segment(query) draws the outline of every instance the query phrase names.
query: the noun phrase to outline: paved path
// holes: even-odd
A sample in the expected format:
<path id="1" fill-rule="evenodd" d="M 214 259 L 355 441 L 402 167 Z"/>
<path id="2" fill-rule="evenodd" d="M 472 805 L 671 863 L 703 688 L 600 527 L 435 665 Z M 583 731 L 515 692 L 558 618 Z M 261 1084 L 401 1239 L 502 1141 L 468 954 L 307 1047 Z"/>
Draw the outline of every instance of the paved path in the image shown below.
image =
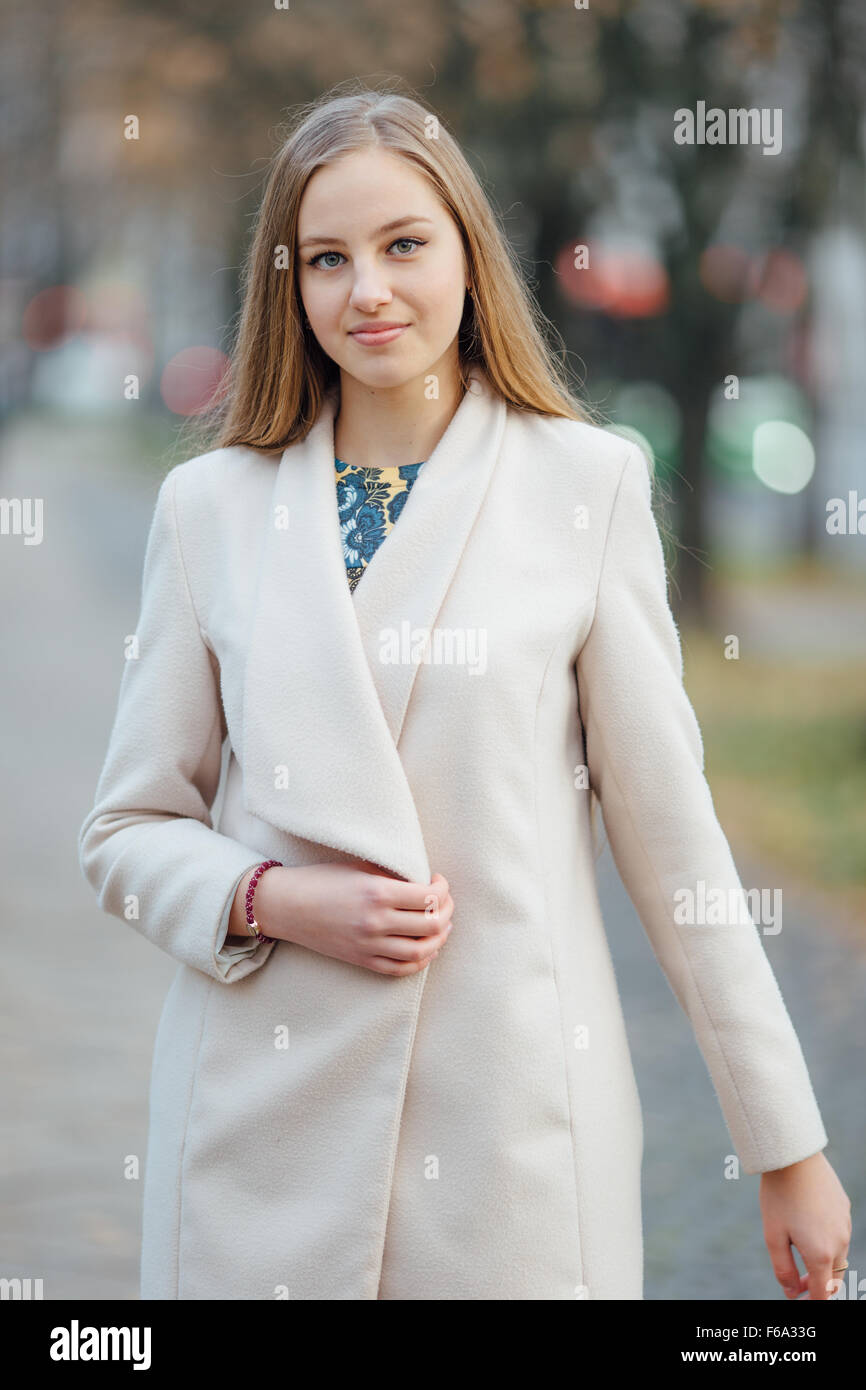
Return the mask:
<path id="1" fill-rule="evenodd" d="M 733 1150 L 710 1079 L 690 1026 L 675 1000 L 606 852 L 601 871 L 602 899 L 644 1113 L 645 1145 L 643 1180 L 645 1247 L 645 1296 L 650 1299 L 772 1299 L 780 1295 L 764 1246 L 758 1201 L 759 1177 L 744 1175 L 734 1181 L 723 1178 L 722 1159 Z M 866 1050 L 866 956 L 850 933 L 836 932 L 832 914 L 814 901 L 799 899 L 782 877 L 739 856 L 735 856 L 744 887 L 776 885 L 783 890 L 783 927 L 779 935 L 762 937 L 804 1052 L 830 1140 L 826 1153 L 852 1200 L 855 1230 L 848 1264 L 866 1278 L 866 1246 L 862 1226 L 866 1204 L 866 1086 L 863 1079 Z"/>
<path id="2" fill-rule="evenodd" d="M 793 663 L 807 664 L 815 659 L 845 662 L 866 656 L 866 585 L 862 571 L 851 568 L 850 577 L 821 588 L 799 581 L 777 586 L 765 584 L 758 589 L 744 581 L 721 583 L 716 590 L 717 630 L 738 634 L 742 651 L 760 653 L 762 659 L 784 658 Z"/>
<path id="3" fill-rule="evenodd" d="M 93 796 L 114 712 L 122 664 L 120 641 L 136 624 L 144 542 L 155 496 L 157 478 L 123 467 L 123 432 L 112 442 L 103 427 L 54 428 L 22 418 L 7 434 L 0 449 L 1 495 L 44 498 L 43 544 L 25 548 L 20 537 L 0 536 L 4 671 L 0 741 L 6 800 L 3 849 L 4 937 L 0 1013 L 3 1061 L 0 1181 L 0 1275 L 42 1277 L 46 1298 L 137 1299 L 141 1183 L 123 1176 L 127 1155 L 145 1156 L 147 1084 L 156 1022 L 175 964 L 117 920 L 101 914 L 77 864 L 77 832 Z M 603 899 L 645 1114 L 644 1214 L 646 1237 L 646 1296 L 651 1299 L 771 1299 L 777 1294 L 762 1242 L 756 1177 L 724 1181 L 718 1155 L 730 1152 L 729 1137 L 694 1040 L 608 860 L 602 874 Z M 866 1208 L 866 1112 L 862 1083 L 866 1022 L 866 957 L 813 906 L 794 901 L 785 890 L 785 929 L 766 943 L 804 1047 L 831 1137 L 830 1156 L 860 1213 Z M 857 1231 L 849 1262 L 866 1276 L 866 1244 Z M 767 876 L 740 862 L 745 885 L 768 882 Z"/>

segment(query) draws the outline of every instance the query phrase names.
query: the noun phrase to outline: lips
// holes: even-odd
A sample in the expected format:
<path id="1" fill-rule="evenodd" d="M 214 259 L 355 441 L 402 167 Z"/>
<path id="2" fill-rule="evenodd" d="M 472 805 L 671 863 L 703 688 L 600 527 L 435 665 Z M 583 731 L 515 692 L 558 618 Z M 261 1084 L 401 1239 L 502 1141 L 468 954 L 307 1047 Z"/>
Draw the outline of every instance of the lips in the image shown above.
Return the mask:
<path id="1" fill-rule="evenodd" d="M 376 346 L 390 342 L 398 338 L 408 329 L 409 324 L 389 323 L 384 322 L 375 324 L 366 325 L 350 331 L 350 335 L 361 345 Z"/>

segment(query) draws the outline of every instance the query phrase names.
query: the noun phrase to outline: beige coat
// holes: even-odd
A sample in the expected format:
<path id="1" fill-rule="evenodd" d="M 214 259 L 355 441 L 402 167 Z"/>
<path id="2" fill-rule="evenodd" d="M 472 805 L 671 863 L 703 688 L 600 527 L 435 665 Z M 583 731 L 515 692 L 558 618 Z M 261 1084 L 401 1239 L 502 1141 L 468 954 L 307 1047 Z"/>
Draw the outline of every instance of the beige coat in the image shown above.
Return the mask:
<path id="1" fill-rule="evenodd" d="M 597 893 L 587 779 L 599 797 L 616 863 L 664 972 L 693 1027 L 743 1170 L 750 1174 L 800 1160 L 828 1143 L 800 1047 L 755 925 L 680 925 L 677 892 L 740 886 L 703 774 L 701 736 L 686 696 L 644 455 L 621 438 L 591 425 L 513 411 L 480 372 L 417 478 L 402 514 L 351 594 L 342 558 L 333 462 L 333 393 L 307 439 L 278 454 L 232 446 L 174 466 L 160 488 L 146 553 L 137 655 L 127 661 L 104 771 L 80 835 L 81 865 L 104 910 L 125 919 L 179 962 L 155 1042 L 144 1203 L 143 1299 L 641 1299 L 641 1111 Z M 244 872 L 269 856 L 290 865 L 367 860 L 416 882 L 444 872 L 455 900 L 454 931 L 428 969 L 403 979 L 385 976 L 288 943 L 223 946 L 232 896 Z M 211 820 L 226 736 L 230 750 L 218 825 Z M 433 630 L 422 662 L 418 630 Z"/>

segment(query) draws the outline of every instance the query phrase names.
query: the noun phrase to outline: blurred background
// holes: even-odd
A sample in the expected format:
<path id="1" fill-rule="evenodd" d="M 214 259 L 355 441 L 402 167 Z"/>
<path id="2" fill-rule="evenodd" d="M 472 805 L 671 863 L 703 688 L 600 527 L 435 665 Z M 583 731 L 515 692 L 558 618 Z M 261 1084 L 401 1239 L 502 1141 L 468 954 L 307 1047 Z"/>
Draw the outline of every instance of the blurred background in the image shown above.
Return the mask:
<path id="1" fill-rule="evenodd" d="M 542 307 L 563 338 L 583 395 L 613 428 L 635 435 L 653 461 L 689 692 L 704 733 L 707 776 L 745 886 L 784 890 L 784 930 L 763 939 L 803 1045 L 831 1140 L 827 1152 L 855 1204 L 851 1267 L 857 1269 L 857 1199 L 866 1197 L 863 1072 L 866 898 L 866 11 L 861 0 L 573 0 L 295 0 L 286 8 L 211 0 L 94 0 L 33 6 L 17 0 L 2 11 L 0 150 L 0 574 L 4 663 L 0 736 L 4 773 L 3 1155 L 0 1170 L 0 1275 L 43 1278 L 45 1298 L 135 1298 L 150 1048 L 174 963 L 99 909 L 77 866 L 76 832 L 92 800 L 117 700 L 124 636 L 136 627 L 144 544 L 160 478 L 190 453 L 188 434 L 222 374 L 237 312 L 240 268 L 278 128 L 288 109 L 345 79 L 402 77 L 452 129 L 497 209 Z M 762 1241 L 755 1179 L 723 1179 L 730 1143 L 701 1058 L 608 860 L 602 866 L 604 902 L 645 1114 L 646 1298 L 771 1299 L 779 1296 Z M 677 143 L 677 111 L 706 108 L 776 110 L 782 149 L 766 154 L 761 144 Z"/>

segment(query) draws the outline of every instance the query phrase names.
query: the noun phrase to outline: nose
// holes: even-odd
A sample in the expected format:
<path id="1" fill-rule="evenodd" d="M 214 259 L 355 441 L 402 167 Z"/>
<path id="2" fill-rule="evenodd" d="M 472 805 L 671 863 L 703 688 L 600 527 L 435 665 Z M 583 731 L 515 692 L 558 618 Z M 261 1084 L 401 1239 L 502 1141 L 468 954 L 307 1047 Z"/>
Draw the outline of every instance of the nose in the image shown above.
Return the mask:
<path id="1" fill-rule="evenodd" d="M 367 312 L 390 302 L 393 297 L 387 277 L 382 268 L 372 263 L 356 261 L 355 272 L 350 299 L 351 306 L 359 311 Z"/>

